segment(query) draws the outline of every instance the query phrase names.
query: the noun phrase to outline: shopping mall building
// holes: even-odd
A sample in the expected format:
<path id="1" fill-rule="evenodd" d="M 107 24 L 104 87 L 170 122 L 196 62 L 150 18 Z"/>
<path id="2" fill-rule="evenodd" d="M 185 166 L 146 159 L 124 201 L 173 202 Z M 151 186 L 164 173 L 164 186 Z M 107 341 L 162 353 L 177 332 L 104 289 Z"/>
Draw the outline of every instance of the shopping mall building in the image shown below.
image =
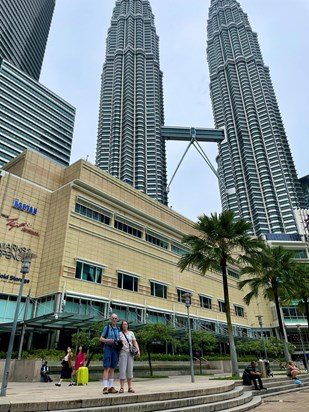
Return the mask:
<path id="1" fill-rule="evenodd" d="M 29 149 L 4 166 L 0 173 L 0 326 L 1 348 L 6 346 L 15 311 L 21 276 L 20 251 L 30 251 L 36 256 L 32 261 L 23 289 L 18 331 L 25 333 L 23 340 L 24 349 L 63 347 L 69 343 L 71 334 L 78 330 L 88 327 L 90 323 L 107 319 L 112 311 L 121 319 L 126 319 L 134 325 L 162 322 L 183 330 L 187 323 L 187 311 L 182 294 L 190 292 L 192 296 L 190 311 L 192 329 L 203 329 L 221 336 L 226 335 L 226 323 L 221 272 L 210 271 L 203 277 L 194 268 L 181 273 L 176 264 L 185 250 L 180 240 L 184 234 L 193 233 L 193 222 L 166 206 L 154 200 L 125 183 L 104 172 L 87 161 L 81 160 L 67 167 L 61 165 Z M 263 316 L 264 333 L 268 336 L 274 335 L 277 321 L 270 303 L 260 300 L 254 301 L 248 308 L 243 303 L 244 292 L 237 288 L 238 267 L 229 267 L 229 287 L 232 306 L 232 319 L 236 336 L 257 336 L 260 332 L 257 315 Z"/>

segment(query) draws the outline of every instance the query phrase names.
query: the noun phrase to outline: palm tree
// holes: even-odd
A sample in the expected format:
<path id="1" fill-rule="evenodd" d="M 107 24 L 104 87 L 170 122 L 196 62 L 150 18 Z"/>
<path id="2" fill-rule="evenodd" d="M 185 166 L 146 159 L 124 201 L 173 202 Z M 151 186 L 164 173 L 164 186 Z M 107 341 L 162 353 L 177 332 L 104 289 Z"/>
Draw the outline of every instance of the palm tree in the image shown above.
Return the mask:
<path id="1" fill-rule="evenodd" d="M 178 265 L 181 271 L 191 267 L 196 267 L 200 272 L 204 276 L 209 269 L 221 270 L 222 274 L 225 306 L 232 367 L 232 376 L 239 376 L 236 347 L 235 346 L 231 317 L 227 273 L 227 265 L 238 263 L 241 257 L 240 253 L 246 253 L 257 251 L 263 244 L 261 240 L 250 237 L 248 233 L 252 226 L 243 219 L 235 220 L 234 212 L 228 211 L 224 211 L 220 214 L 214 213 L 209 216 L 203 215 L 199 217 L 197 222 L 193 227 L 200 233 L 197 235 L 187 235 L 183 237 L 182 243 L 189 247 L 189 251 L 180 258 Z"/>
<path id="2" fill-rule="evenodd" d="M 300 312 L 305 314 L 307 322 L 308 328 L 309 330 L 309 264 L 299 263 L 297 273 L 293 276 L 294 290 L 292 301 L 298 300 L 298 308 Z"/>
<path id="3" fill-rule="evenodd" d="M 280 309 L 280 301 L 289 301 L 294 295 L 295 290 L 294 279 L 301 272 L 300 265 L 294 259 L 294 255 L 293 251 L 287 250 L 280 247 L 272 248 L 268 245 L 264 247 L 262 254 L 261 252 L 258 257 L 254 253 L 245 259 L 247 265 L 241 271 L 241 275 L 247 275 L 246 279 L 240 281 L 238 285 L 240 290 L 249 285 L 250 291 L 244 298 L 245 303 L 249 305 L 253 297 L 258 297 L 261 290 L 264 298 L 275 303 L 279 327 L 280 338 L 285 341 L 285 332 Z M 285 345 L 285 356 L 287 361 L 291 358 Z"/>

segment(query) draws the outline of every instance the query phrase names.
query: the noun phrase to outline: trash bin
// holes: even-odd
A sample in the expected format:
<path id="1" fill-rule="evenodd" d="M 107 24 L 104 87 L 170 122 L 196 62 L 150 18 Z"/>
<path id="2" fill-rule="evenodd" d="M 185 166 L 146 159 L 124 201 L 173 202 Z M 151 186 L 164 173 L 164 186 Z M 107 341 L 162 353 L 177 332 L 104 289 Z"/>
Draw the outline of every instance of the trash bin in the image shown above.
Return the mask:
<path id="1" fill-rule="evenodd" d="M 267 376 L 266 366 L 266 362 L 265 361 L 260 359 L 258 362 L 258 364 L 259 372 L 261 373 L 261 377 L 264 378 L 268 377 Z"/>

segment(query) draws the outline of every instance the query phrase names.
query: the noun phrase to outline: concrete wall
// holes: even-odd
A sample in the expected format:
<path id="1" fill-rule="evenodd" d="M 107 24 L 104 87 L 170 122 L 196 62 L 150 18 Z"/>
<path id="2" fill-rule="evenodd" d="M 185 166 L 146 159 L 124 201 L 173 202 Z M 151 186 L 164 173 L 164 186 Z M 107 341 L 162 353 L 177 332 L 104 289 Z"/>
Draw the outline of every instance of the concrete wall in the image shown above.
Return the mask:
<path id="1" fill-rule="evenodd" d="M 42 364 L 42 360 L 15 360 L 15 359 L 11 361 L 10 368 L 9 381 L 14 382 L 36 382 L 40 381 L 40 371 Z M 5 360 L 0 360 L 0 375 L 2 381 L 3 371 L 4 373 Z"/>

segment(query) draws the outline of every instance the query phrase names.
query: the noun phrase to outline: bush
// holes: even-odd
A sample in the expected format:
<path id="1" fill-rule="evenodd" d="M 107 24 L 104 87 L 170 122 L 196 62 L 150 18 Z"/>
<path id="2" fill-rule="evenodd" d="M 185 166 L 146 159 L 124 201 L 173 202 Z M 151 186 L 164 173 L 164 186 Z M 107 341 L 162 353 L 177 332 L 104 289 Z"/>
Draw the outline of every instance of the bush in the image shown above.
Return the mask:
<path id="1" fill-rule="evenodd" d="M 188 361 L 190 360 L 190 356 L 188 355 L 171 355 L 169 354 L 151 353 L 151 360 L 154 361 Z M 148 357 L 147 353 L 140 355 L 140 357 L 135 358 L 136 361 L 148 361 Z"/>
<path id="2" fill-rule="evenodd" d="M 64 354 L 65 354 L 63 350 L 49 349 L 39 349 L 35 350 L 36 349 L 28 351 L 23 351 L 22 355 L 22 359 L 42 359 L 52 361 L 58 361 L 63 358 Z"/>

